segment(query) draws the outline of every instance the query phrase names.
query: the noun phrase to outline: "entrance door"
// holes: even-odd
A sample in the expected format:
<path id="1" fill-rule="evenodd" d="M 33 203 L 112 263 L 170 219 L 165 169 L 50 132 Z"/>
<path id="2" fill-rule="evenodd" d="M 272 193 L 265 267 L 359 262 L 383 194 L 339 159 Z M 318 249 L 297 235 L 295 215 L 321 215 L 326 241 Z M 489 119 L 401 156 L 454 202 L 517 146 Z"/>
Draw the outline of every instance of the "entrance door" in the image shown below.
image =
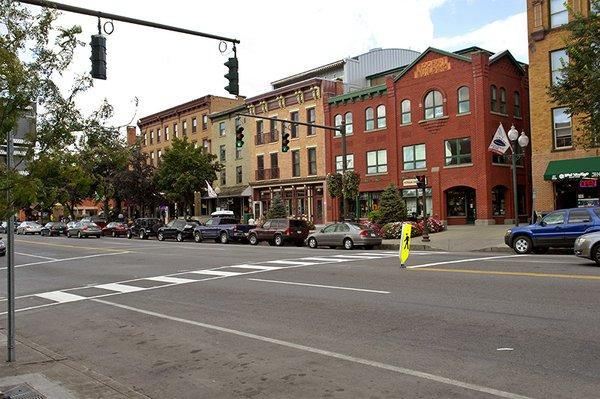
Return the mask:
<path id="1" fill-rule="evenodd" d="M 468 188 L 465 191 L 466 201 L 467 211 L 466 209 L 467 217 L 467 224 L 474 224 L 476 217 L 476 201 L 475 190 Z"/>

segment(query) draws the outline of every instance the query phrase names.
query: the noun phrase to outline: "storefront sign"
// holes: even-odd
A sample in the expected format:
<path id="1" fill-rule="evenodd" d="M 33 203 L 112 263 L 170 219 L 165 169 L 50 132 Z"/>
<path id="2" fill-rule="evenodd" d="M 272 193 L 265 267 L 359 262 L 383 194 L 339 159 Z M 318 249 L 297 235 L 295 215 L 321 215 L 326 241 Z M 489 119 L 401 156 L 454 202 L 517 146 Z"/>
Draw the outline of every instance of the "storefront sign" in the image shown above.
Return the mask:
<path id="1" fill-rule="evenodd" d="M 424 62 L 419 64 L 415 67 L 414 78 L 419 78 L 442 72 L 447 71 L 451 69 L 451 64 L 448 57 L 443 57 Z"/>
<path id="2" fill-rule="evenodd" d="M 579 187 L 582 188 L 593 188 L 597 187 L 597 180 L 595 179 L 582 179 L 579 183 Z"/>
<path id="3" fill-rule="evenodd" d="M 411 178 L 413 179 L 403 179 L 402 184 L 404 187 L 417 186 L 417 183 L 419 181 L 415 178 Z"/>
<path id="4" fill-rule="evenodd" d="M 600 178 L 600 172 L 576 172 L 574 173 L 565 173 L 555 174 L 551 176 L 551 180 L 554 181 L 558 180 L 575 179 L 595 179 Z"/>

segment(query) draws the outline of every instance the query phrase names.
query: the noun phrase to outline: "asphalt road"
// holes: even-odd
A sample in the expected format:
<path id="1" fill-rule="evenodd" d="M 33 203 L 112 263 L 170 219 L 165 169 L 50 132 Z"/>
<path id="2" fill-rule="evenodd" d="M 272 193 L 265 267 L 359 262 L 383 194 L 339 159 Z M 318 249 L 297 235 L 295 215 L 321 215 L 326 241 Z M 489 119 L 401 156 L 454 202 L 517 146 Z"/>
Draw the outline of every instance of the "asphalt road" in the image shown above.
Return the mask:
<path id="1" fill-rule="evenodd" d="M 568 255 L 517 256 L 513 254 L 413 252 L 406 269 L 400 270 L 397 254 L 392 251 L 336 250 L 207 243 L 202 244 L 113 239 L 73 239 L 18 236 L 17 241 L 17 335 L 64 355 L 151 398 L 522 398 L 595 398 L 600 393 L 600 269 L 591 262 Z M 5 258 L 0 258 L 0 294 L 5 307 L 6 285 Z M 2 328 L 6 316 L 2 308 Z"/>

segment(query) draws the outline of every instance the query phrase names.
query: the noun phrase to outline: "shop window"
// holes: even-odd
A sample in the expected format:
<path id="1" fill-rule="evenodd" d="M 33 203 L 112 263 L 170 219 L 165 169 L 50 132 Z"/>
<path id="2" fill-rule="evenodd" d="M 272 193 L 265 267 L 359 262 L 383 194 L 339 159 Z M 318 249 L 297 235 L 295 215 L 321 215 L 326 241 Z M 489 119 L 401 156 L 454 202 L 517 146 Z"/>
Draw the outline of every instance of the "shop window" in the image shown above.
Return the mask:
<path id="1" fill-rule="evenodd" d="M 377 151 L 373 151 L 367 152 L 367 174 L 387 173 L 387 150 L 379 150 Z"/>
<path id="2" fill-rule="evenodd" d="M 342 173 L 343 169 L 343 157 L 344 156 L 340 155 L 335 157 L 336 171 L 338 173 Z M 347 154 L 346 159 L 347 169 L 345 170 L 350 171 L 354 170 L 354 155 L 352 154 Z"/>
<path id="3" fill-rule="evenodd" d="M 422 169 L 426 168 L 426 149 L 425 144 L 419 144 L 417 145 L 407 146 L 403 147 L 403 159 L 404 165 L 403 169 L 405 170 Z"/>
<path id="4" fill-rule="evenodd" d="M 374 118 L 374 113 L 373 108 L 369 107 L 365 110 L 365 131 L 369 131 L 374 129 L 375 125 Z"/>
<path id="5" fill-rule="evenodd" d="M 385 128 L 386 126 L 386 110 L 385 105 L 379 105 L 377 108 L 377 128 Z"/>
<path id="6" fill-rule="evenodd" d="M 497 94 L 497 87 L 494 85 L 493 84 L 490 88 L 490 100 L 491 110 L 492 112 L 496 112 L 498 111 Z"/>
<path id="7" fill-rule="evenodd" d="M 427 120 L 441 117 L 444 115 L 443 106 L 443 97 L 440 91 L 433 90 L 428 93 L 425 98 L 425 119 Z"/>
<path id="8" fill-rule="evenodd" d="M 292 123 L 290 127 L 290 134 L 291 138 L 297 138 L 298 136 L 298 125 L 293 123 Z M 292 122 L 297 121 L 299 121 L 299 112 L 295 111 L 290 113 L 290 119 Z"/>
<path id="9" fill-rule="evenodd" d="M 445 141 L 445 166 L 454 165 L 468 164 L 472 162 L 471 153 L 471 141 L 469 137 L 465 138 L 461 138 L 448 140 Z"/>
<path id="10" fill-rule="evenodd" d="M 514 107 L 513 111 L 514 117 L 519 118 L 522 116 L 521 113 L 521 100 L 520 93 L 517 91 L 515 91 L 514 94 Z"/>
<path id="11" fill-rule="evenodd" d="M 494 216 L 506 216 L 506 198 L 507 188 L 504 186 L 497 186 L 492 189 L 492 208 Z"/>
<path id="12" fill-rule="evenodd" d="M 469 88 L 465 86 L 459 88 L 458 93 L 458 114 L 462 114 L 471 112 L 470 111 L 470 97 Z"/>
<path id="13" fill-rule="evenodd" d="M 568 23 L 568 11 L 566 5 L 566 0 L 550 0 L 550 27 L 555 28 L 564 25 Z"/>
<path id="14" fill-rule="evenodd" d="M 448 216 L 453 217 L 466 217 L 466 197 L 464 189 L 450 189 L 446 191 L 447 209 Z"/>
<path id="15" fill-rule="evenodd" d="M 552 110 L 553 112 L 553 124 L 554 146 L 555 149 L 569 148 L 572 147 L 572 135 L 571 116 L 567 112 L 567 108 L 557 108 Z"/>
<path id="16" fill-rule="evenodd" d="M 359 216 L 367 216 L 369 212 L 379 210 L 380 206 L 380 202 L 381 192 L 363 192 L 359 194 Z"/>
<path id="17" fill-rule="evenodd" d="M 401 104 L 401 123 L 403 124 L 407 124 L 411 123 L 411 101 L 407 99 L 408 100 L 403 100 Z"/>
<path id="18" fill-rule="evenodd" d="M 561 83 L 564 77 L 564 66 L 569 62 L 569 58 L 565 48 L 560 50 L 550 52 L 551 74 L 551 85 L 557 85 Z"/>
<path id="19" fill-rule="evenodd" d="M 507 108 L 506 89 L 504 88 L 500 88 L 499 91 L 499 112 L 502 114 L 506 115 L 507 113 Z"/>
<path id="20" fill-rule="evenodd" d="M 412 189 L 403 189 L 401 192 L 402 197 L 406 205 L 407 214 L 412 218 L 423 217 L 423 194 L 422 190 Z M 426 201 L 427 215 L 431 217 L 432 211 L 432 189 L 427 187 L 425 191 Z"/>
<path id="21" fill-rule="evenodd" d="M 301 173 L 300 158 L 300 151 L 298 150 L 293 150 L 292 153 L 292 176 L 295 177 L 299 177 Z"/>

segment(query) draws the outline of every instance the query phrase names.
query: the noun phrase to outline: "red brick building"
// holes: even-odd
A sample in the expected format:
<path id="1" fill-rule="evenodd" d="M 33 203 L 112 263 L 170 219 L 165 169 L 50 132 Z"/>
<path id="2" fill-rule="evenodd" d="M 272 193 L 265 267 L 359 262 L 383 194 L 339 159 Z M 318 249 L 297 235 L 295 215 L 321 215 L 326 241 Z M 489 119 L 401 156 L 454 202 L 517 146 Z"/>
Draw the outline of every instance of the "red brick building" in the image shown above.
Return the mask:
<path id="1" fill-rule="evenodd" d="M 430 48 L 408 66 L 371 76 L 371 83 L 380 83 L 385 76 L 385 83 L 362 90 L 330 98 L 325 107 L 325 120 L 327 124 L 340 125 L 344 117 L 347 125 L 348 169 L 353 169 L 361 175 L 360 196 L 348 206 L 354 214 L 362 218 L 378 206 L 381 192 L 391 183 L 401 188 L 410 214 L 421 214 L 421 200 L 417 198 L 415 175 L 427 175 L 427 212 L 451 224 L 479 224 L 512 223 L 514 215 L 510 158 L 495 155 L 487 150 L 500 122 L 507 132 L 513 123 L 518 130 L 529 134 L 529 122 L 527 66 L 516 61 L 508 51 L 496 54 L 477 48 L 472 48 L 453 53 Z M 530 156 L 528 148 L 517 169 L 519 219 L 526 219 L 531 207 Z M 341 137 L 328 136 L 326 143 L 327 172 L 332 173 L 341 169 Z M 339 217 L 337 201 L 327 201 L 327 220 L 335 220 Z"/>

